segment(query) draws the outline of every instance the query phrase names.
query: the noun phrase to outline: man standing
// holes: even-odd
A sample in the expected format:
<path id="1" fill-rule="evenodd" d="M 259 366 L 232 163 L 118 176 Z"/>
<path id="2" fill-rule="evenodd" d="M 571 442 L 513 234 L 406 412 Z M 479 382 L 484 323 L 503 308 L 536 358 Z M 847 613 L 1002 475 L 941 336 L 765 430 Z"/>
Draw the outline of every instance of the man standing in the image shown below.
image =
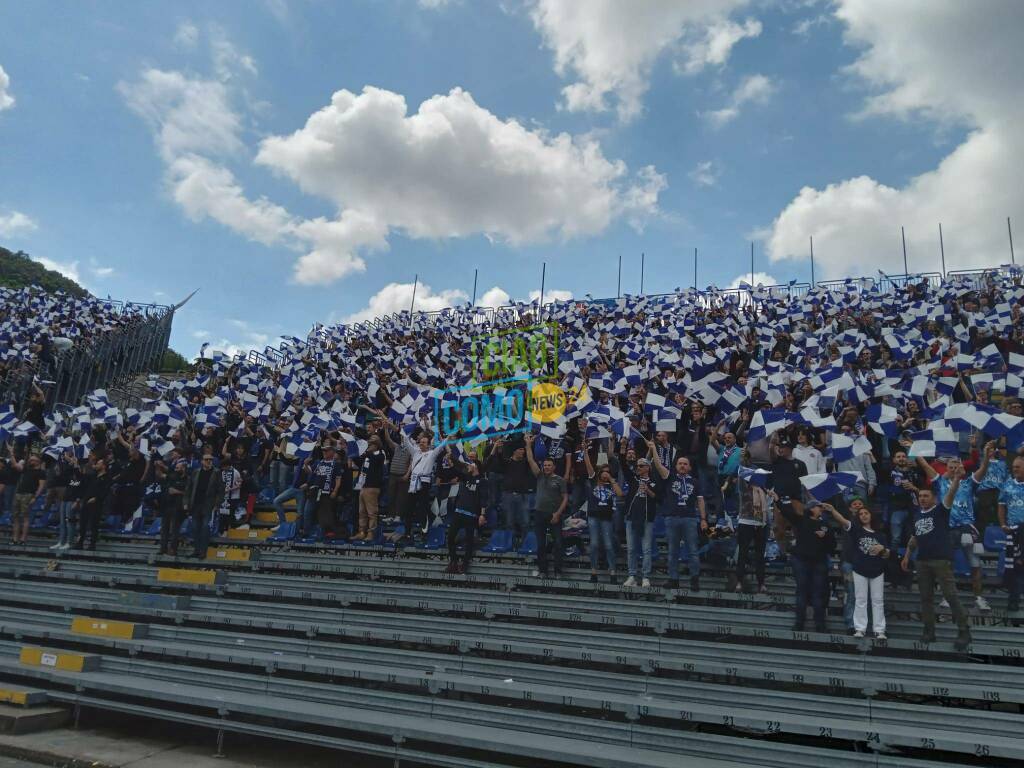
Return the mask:
<path id="1" fill-rule="evenodd" d="M 185 492 L 188 484 L 187 461 L 183 459 L 178 459 L 170 470 L 163 470 L 160 479 L 162 490 L 160 501 L 161 520 L 159 554 L 168 554 L 176 558 L 180 528 L 182 521 L 182 508 Z M 158 463 L 158 473 L 163 468 Z"/>
<path id="2" fill-rule="evenodd" d="M 924 487 L 918 491 L 919 509 L 915 510 L 913 518 L 913 534 L 901 563 L 903 569 L 909 572 L 911 551 L 917 549 L 918 584 L 921 598 L 921 611 L 924 628 L 921 643 L 935 642 L 935 618 L 934 591 L 937 584 L 949 605 L 959 630 L 955 643 L 957 650 L 962 651 L 966 650 L 971 640 L 966 612 L 959 602 L 952 567 L 953 544 L 950 534 L 950 510 L 964 474 L 964 468 L 960 465 L 946 472 L 949 480 L 941 505 L 937 505 L 934 489 Z"/>
<path id="3" fill-rule="evenodd" d="M 530 468 L 536 479 L 536 499 L 534 517 L 534 528 L 537 540 L 537 566 L 532 575 L 547 579 L 548 571 L 547 539 L 550 532 L 552 540 L 555 579 L 561 577 L 561 570 L 563 553 L 562 530 L 562 515 L 568 503 L 565 480 L 555 473 L 555 462 L 550 458 L 544 458 L 541 467 L 537 465 L 533 452 L 534 436 L 528 433 L 525 437 L 526 449 L 526 457 Z"/>
<path id="4" fill-rule="evenodd" d="M 193 472 L 188 484 L 182 507 L 185 513 L 191 514 L 193 522 L 193 531 L 195 548 L 192 557 L 198 559 L 205 559 L 210 536 L 210 523 L 211 517 L 220 505 L 224 490 L 219 470 L 213 468 L 213 457 L 206 453 L 202 458 L 200 468 Z"/>
<path id="5" fill-rule="evenodd" d="M 12 518 L 12 534 L 13 544 L 24 546 L 27 540 L 31 517 L 31 510 L 36 501 L 43 494 L 45 486 L 45 473 L 41 466 L 39 456 L 34 454 L 19 462 L 12 457 L 12 464 L 15 472 L 20 473 L 16 488 Z"/>
<path id="6" fill-rule="evenodd" d="M 328 442 L 322 447 L 323 457 L 313 468 L 309 485 L 310 491 L 316 504 L 317 522 L 325 538 L 332 539 L 337 536 L 337 524 L 336 503 L 341 493 L 345 470 L 345 464 L 336 458 L 334 443 Z"/>
<path id="7" fill-rule="evenodd" d="M 775 458 L 771 465 L 772 476 L 769 487 L 778 495 L 780 504 L 791 504 L 796 515 L 803 514 L 802 487 L 799 479 L 808 474 L 807 468 L 803 461 L 793 458 L 793 445 L 788 436 L 783 434 L 775 442 Z M 774 533 L 776 542 L 782 554 L 786 554 L 788 521 L 780 514 L 774 518 Z"/>
<path id="8" fill-rule="evenodd" d="M 1005 579 L 1008 581 L 1009 597 L 1006 611 L 1013 612 L 1019 611 L 1021 593 L 1024 586 L 1024 456 L 1016 456 L 1011 465 L 1011 476 L 1004 481 L 1000 489 L 998 499 L 998 521 L 1007 536 Z"/>
<path id="9" fill-rule="evenodd" d="M 699 493 L 696 481 L 692 474 L 690 459 L 685 456 L 678 456 L 671 472 L 661 462 L 652 442 L 648 442 L 655 468 L 662 478 L 668 481 L 664 504 L 665 525 L 668 548 L 668 589 L 677 589 L 679 585 L 679 544 L 684 538 L 687 547 L 690 587 L 693 591 L 699 591 L 700 560 L 699 556 L 700 534 L 708 529 L 704 496 Z"/>
<path id="10" fill-rule="evenodd" d="M 371 435 L 367 442 L 367 449 L 360 459 L 360 471 L 355 486 L 358 493 L 358 531 L 352 541 L 373 541 L 376 537 L 380 494 L 384 479 L 384 467 L 387 455 L 383 451 L 380 438 L 376 435 Z"/>
<path id="11" fill-rule="evenodd" d="M 91 539 L 87 549 L 91 551 L 96 549 L 98 539 L 100 522 L 112 487 L 112 479 L 107 469 L 106 459 L 98 458 L 94 462 L 95 471 L 88 484 L 88 488 L 83 494 L 85 501 L 82 507 L 80 527 L 76 549 L 82 549 L 85 544 L 85 540 L 87 533 Z"/>

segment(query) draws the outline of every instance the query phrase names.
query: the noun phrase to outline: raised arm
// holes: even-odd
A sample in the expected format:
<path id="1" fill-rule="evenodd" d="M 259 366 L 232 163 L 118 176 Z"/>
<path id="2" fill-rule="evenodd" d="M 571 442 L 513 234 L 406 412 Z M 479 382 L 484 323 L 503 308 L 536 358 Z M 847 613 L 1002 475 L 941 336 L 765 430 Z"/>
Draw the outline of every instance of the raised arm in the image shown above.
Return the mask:
<path id="1" fill-rule="evenodd" d="M 942 500 L 943 506 L 947 509 L 951 509 L 962 478 L 964 474 L 962 467 L 958 471 L 947 473 L 949 480 L 949 485 L 947 491 Z"/>
<path id="2" fill-rule="evenodd" d="M 657 451 L 652 440 L 644 440 L 648 448 L 648 454 L 651 458 L 654 466 L 658 473 L 663 479 L 667 479 L 669 476 L 669 471 L 661 461 Z"/>
<path id="3" fill-rule="evenodd" d="M 918 456 L 916 460 L 918 466 L 927 479 L 931 482 L 939 475 L 934 468 L 922 457 Z"/>
<path id="4" fill-rule="evenodd" d="M 995 452 L 996 446 L 996 441 L 991 440 L 985 444 L 982 454 L 982 458 L 979 467 L 973 474 L 974 480 L 979 483 L 982 481 L 987 473 L 991 459 Z"/>
<path id="5" fill-rule="evenodd" d="M 535 441 L 534 435 L 528 433 L 524 437 L 526 448 L 525 452 L 529 467 L 535 476 L 540 476 L 540 468 L 536 462 L 533 451 L 534 439 Z"/>
<path id="6" fill-rule="evenodd" d="M 844 531 L 849 531 L 853 524 L 840 512 L 832 505 L 828 503 L 823 503 L 822 508 L 830 514 L 835 521 Z"/>

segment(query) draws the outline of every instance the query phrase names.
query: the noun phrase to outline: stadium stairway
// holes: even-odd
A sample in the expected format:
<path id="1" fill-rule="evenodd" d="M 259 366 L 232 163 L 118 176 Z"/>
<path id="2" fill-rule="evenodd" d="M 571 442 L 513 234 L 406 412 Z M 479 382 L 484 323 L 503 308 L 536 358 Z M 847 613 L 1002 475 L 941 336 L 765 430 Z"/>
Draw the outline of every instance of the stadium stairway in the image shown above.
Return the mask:
<path id="1" fill-rule="evenodd" d="M 505 563 L 483 564 L 470 577 L 444 576 L 437 561 L 273 551 L 267 547 L 213 548 L 206 562 L 154 562 L 141 545 L 127 543 L 89 553 L 53 554 L 42 548 L 0 550 L 0 681 L 44 689 L 53 701 L 201 723 L 222 732 L 261 732 L 293 740 L 328 739 L 339 748 L 372 754 L 405 750 L 430 764 L 474 764 L 644 765 L 822 765 L 922 766 L 964 764 L 1008 766 L 1024 759 L 1022 637 L 999 610 L 976 620 L 970 654 L 952 652 L 952 628 L 940 626 L 940 643 L 917 644 L 918 624 L 903 614 L 916 594 L 893 612 L 889 642 L 792 632 L 788 604 L 708 589 L 698 595 L 521 578 L 522 568 Z M 217 556 L 220 552 L 245 551 L 249 559 Z"/>

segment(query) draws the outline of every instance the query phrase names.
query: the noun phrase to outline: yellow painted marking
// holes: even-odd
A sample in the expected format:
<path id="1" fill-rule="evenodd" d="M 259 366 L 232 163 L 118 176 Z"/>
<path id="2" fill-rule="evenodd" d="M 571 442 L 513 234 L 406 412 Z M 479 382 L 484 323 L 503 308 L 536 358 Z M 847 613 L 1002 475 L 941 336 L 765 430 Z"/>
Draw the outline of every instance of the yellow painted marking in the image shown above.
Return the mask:
<path id="1" fill-rule="evenodd" d="M 7 703 L 24 706 L 27 705 L 28 694 L 26 691 L 4 688 L 0 688 L 0 703 Z"/>
<path id="2" fill-rule="evenodd" d="M 85 665 L 86 655 L 77 653 L 43 649 L 38 647 L 25 646 L 20 651 L 20 663 L 31 666 L 46 667 L 65 671 L 78 672 L 83 671 Z"/>
<path id="3" fill-rule="evenodd" d="M 270 537 L 273 532 L 269 529 L 229 529 L 226 534 L 227 538 L 235 540 L 261 540 Z"/>
<path id="4" fill-rule="evenodd" d="M 217 572 L 210 570 L 178 569 L 176 568 L 159 568 L 157 574 L 157 580 L 160 582 L 169 582 L 212 585 L 216 584 Z"/>
<path id="5" fill-rule="evenodd" d="M 249 561 L 252 553 L 249 549 L 233 548 L 217 548 L 211 547 L 207 549 L 206 560 Z"/>
<path id="6" fill-rule="evenodd" d="M 136 625 L 130 622 L 114 621 L 103 619 L 96 619 L 85 617 L 74 617 L 70 628 L 73 633 L 122 639 L 134 639 Z"/>

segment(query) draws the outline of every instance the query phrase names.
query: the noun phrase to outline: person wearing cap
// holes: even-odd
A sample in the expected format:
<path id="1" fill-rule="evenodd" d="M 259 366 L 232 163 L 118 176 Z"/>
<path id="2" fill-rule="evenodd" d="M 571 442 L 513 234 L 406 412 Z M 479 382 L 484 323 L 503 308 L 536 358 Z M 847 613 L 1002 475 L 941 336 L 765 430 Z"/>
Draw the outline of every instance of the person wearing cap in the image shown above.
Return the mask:
<path id="1" fill-rule="evenodd" d="M 794 545 L 790 554 L 790 561 L 796 585 L 795 618 L 793 631 L 803 632 L 808 605 L 812 606 L 815 632 L 826 633 L 826 617 L 829 557 L 836 542 L 826 521 L 822 516 L 824 505 L 812 499 L 806 508 L 799 511 L 791 504 L 778 504 L 779 499 L 775 491 L 770 491 L 780 512 L 792 525 L 796 535 Z"/>
<path id="2" fill-rule="evenodd" d="M 323 454 L 322 459 L 313 466 L 309 484 L 309 490 L 316 505 L 317 522 L 325 538 L 332 539 L 337 536 L 337 526 L 336 503 L 341 492 L 345 469 L 343 462 L 338 460 L 333 442 L 324 443 L 322 450 Z"/>
<path id="3" fill-rule="evenodd" d="M 187 486 L 182 505 L 183 512 L 191 515 L 193 522 L 194 548 L 192 558 L 205 559 L 211 530 L 210 526 L 212 516 L 219 506 L 223 497 L 224 491 L 220 473 L 213 465 L 213 456 L 208 452 L 202 456 L 200 467 L 192 472 Z"/>
<path id="4" fill-rule="evenodd" d="M 799 479 L 808 474 L 806 464 L 793 456 L 793 442 L 785 432 L 775 432 L 771 438 L 775 458 L 770 467 L 772 474 L 769 487 L 776 492 L 782 504 L 792 504 L 797 512 L 802 513 L 803 509 L 802 495 L 804 491 Z M 781 553 L 786 555 L 788 521 L 783 515 L 774 515 L 774 536 Z"/>
<path id="5" fill-rule="evenodd" d="M 161 488 L 160 507 L 161 522 L 158 555 L 170 554 L 173 558 L 177 556 L 179 534 L 182 521 L 182 506 L 188 483 L 187 461 L 179 458 L 170 469 L 166 469 L 161 462 L 157 464 L 157 475 Z"/>

